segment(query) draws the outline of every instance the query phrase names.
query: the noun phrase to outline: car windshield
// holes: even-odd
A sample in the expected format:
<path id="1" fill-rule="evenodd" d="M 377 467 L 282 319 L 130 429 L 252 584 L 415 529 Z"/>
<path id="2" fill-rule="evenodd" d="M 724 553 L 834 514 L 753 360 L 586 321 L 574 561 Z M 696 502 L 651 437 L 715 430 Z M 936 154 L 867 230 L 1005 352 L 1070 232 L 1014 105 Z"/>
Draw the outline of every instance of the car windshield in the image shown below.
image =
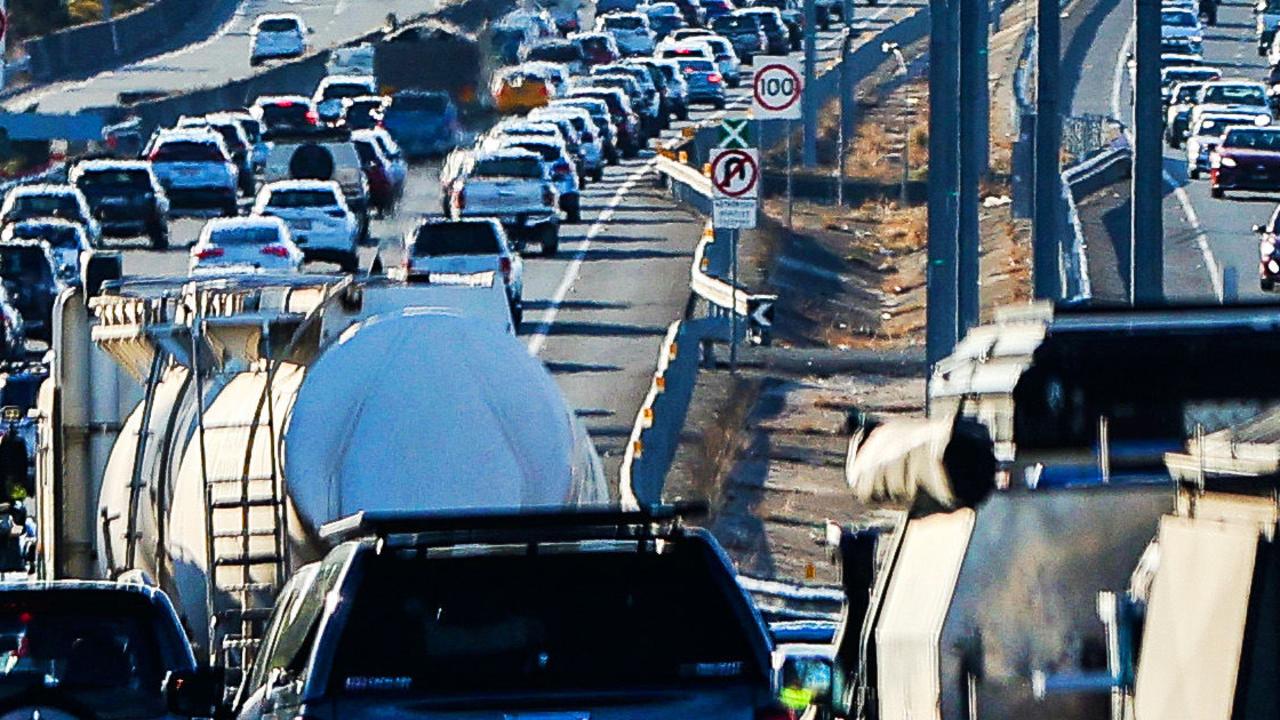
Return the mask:
<path id="1" fill-rule="evenodd" d="M 152 188 L 149 174 L 142 170 L 95 170 L 82 173 L 75 184 L 83 190 L 91 191 L 102 189 L 131 189 L 148 191 Z"/>
<path id="2" fill-rule="evenodd" d="M 216 228 L 211 231 L 209 237 L 209 242 L 214 245 L 222 246 L 241 245 L 266 245 L 281 241 L 279 231 L 276 227 L 260 225 L 248 226 Z"/>
<path id="3" fill-rule="evenodd" d="M 260 30 L 266 32 L 295 32 L 299 30 L 299 24 L 296 19 L 284 18 L 274 18 L 263 20 L 259 25 Z"/>
<path id="4" fill-rule="evenodd" d="M 1280 151 L 1280 129 L 1246 128 L 1232 129 L 1225 137 L 1222 144 L 1224 148 L 1234 148 L 1273 151 Z"/>
<path id="5" fill-rule="evenodd" d="M 1201 102 L 1208 104 L 1237 104 L 1266 106 L 1268 102 L 1265 89 L 1261 86 L 1251 85 L 1205 85 Z"/>
<path id="6" fill-rule="evenodd" d="M 1203 86 L 1201 83 L 1184 83 L 1177 86 L 1174 102 L 1179 104 L 1191 102 L 1195 100 L 1199 94 Z"/>
<path id="7" fill-rule="evenodd" d="M 489 222 L 455 222 L 451 223 L 431 223 L 420 226 L 415 233 L 411 251 L 415 257 L 449 256 L 462 255 L 496 255 L 499 251 L 495 231 Z"/>
<path id="8" fill-rule="evenodd" d="M 333 83 L 325 86 L 322 92 L 321 97 L 326 100 L 352 98 L 370 94 L 371 90 L 367 85 L 360 83 Z"/>
<path id="9" fill-rule="evenodd" d="M 153 163 L 200 162 L 221 162 L 225 160 L 223 153 L 217 145 L 210 142 L 178 141 L 164 143 L 157 148 L 150 158 Z"/>
<path id="10" fill-rule="evenodd" d="M 408 682 L 395 688 L 415 694 L 521 693 L 637 689 L 742 681 L 760 674 L 742 619 L 728 599 L 733 579 L 709 573 L 704 558 L 693 552 L 623 553 L 604 552 L 440 558 L 387 556 L 371 564 L 352 602 L 349 619 L 336 651 L 330 689 L 336 694 L 353 695 L 379 691 L 376 678 L 405 678 Z"/>
<path id="11" fill-rule="evenodd" d="M 602 52 L 610 49 L 607 39 L 597 36 L 592 36 L 581 39 L 581 44 L 584 49 L 590 52 Z"/>
<path id="12" fill-rule="evenodd" d="M 1166 10 L 1161 13 L 1161 21 L 1162 25 L 1176 27 L 1193 27 L 1197 26 L 1199 22 L 1195 13 L 1187 11 L 1176 10 L 1172 11 Z"/>
<path id="13" fill-rule="evenodd" d="M 11 591 L 0 593 L 0 693 L 6 687 L 29 687 L 34 682 L 55 688 L 71 700 L 90 705 L 101 716 L 113 716 L 126 709 L 131 717 L 153 717 L 165 713 L 161 687 L 166 670 L 165 655 L 154 625 L 160 616 L 144 597 L 116 593 Z M 0 248 L 6 268 L 14 254 Z"/>
<path id="14" fill-rule="evenodd" d="M 81 208 L 75 197 L 67 194 L 49 194 L 47 195 L 28 195 L 15 198 L 8 216 L 9 218 L 58 217 L 81 220 Z"/>
<path id="15" fill-rule="evenodd" d="M 539 178 L 543 176 L 542 164 L 535 158 L 490 158 L 477 161 L 472 171 L 472 175 L 492 177 Z"/>
<path id="16" fill-rule="evenodd" d="M 318 190 L 276 190 L 272 192 L 268 203 L 268 207 L 280 209 L 301 208 L 329 208 L 338 205 L 332 190 Z"/>

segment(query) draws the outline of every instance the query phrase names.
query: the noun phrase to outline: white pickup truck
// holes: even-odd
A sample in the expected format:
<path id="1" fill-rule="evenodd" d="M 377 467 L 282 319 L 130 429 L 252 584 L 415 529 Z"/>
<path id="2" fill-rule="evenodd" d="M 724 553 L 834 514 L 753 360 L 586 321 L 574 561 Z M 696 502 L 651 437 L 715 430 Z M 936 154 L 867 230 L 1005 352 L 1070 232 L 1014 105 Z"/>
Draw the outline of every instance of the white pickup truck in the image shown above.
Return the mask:
<path id="1" fill-rule="evenodd" d="M 519 250 L 530 242 L 538 243 L 543 256 L 552 256 L 558 251 L 560 222 L 559 197 L 547 165 L 538 154 L 522 149 L 494 149 L 470 155 L 461 161 L 448 163 L 456 174 L 441 176 L 448 203 L 447 214 L 454 219 L 482 217 L 498 219 Z"/>
<path id="2" fill-rule="evenodd" d="M 1280 0 L 1257 0 L 1254 7 L 1256 25 L 1257 47 L 1258 56 L 1266 55 L 1274 35 L 1280 23 Z"/>

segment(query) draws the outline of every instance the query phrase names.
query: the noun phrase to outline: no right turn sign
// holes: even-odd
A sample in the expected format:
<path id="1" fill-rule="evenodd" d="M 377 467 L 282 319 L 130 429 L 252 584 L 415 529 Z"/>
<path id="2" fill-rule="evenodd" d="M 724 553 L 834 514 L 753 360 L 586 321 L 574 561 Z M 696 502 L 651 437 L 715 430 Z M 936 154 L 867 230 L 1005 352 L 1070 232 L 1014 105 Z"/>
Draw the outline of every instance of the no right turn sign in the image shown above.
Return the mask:
<path id="1" fill-rule="evenodd" d="M 754 65 L 758 67 L 753 78 L 752 112 L 757 119 L 801 119 L 801 104 L 800 99 L 803 92 L 803 81 L 802 62 L 783 56 L 764 56 L 756 58 Z"/>

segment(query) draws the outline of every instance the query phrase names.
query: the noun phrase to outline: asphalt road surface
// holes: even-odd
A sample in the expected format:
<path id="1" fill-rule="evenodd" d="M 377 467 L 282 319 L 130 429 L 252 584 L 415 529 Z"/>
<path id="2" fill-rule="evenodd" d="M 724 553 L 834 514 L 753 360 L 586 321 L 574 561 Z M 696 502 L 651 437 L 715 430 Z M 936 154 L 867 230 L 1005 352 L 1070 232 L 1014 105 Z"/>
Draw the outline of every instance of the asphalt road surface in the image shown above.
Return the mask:
<path id="1" fill-rule="evenodd" d="M 1165 146 L 1164 167 L 1164 191 L 1165 295 L 1172 300 L 1220 300 L 1224 294 L 1246 300 L 1265 297 L 1257 283 L 1258 249 L 1252 225 L 1263 222 L 1275 207 L 1277 195 L 1262 193 L 1234 193 L 1225 199 L 1211 199 L 1207 179 L 1191 180 L 1187 177 L 1185 152 Z M 1084 0 L 1064 20 L 1064 78 L 1072 93 L 1068 106 L 1072 115 L 1092 113 L 1117 117 L 1128 125 L 1132 120 L 1130 79 L 1124 65 L 1133 44 L 1132 26 L 1133 4 L 1127 0 Z M 1218 25 L 1205 27 L 1204 55 L 1207 64 L 1221 68 L 1225 77 L 1266 80 L 1266 59 L 1257 55 L 1251 4 L 1236 0 L 1221 3 Z M 1106 221 L 1113 237 L 1128 242 L 1128 204 L 1119 212 L 1109 213 Z M 1127 247 L 1117 248 L 1121 262 L 1127 262 Z"/>
<path id="2" fill-rule="evenodd" d="M 562 226 L 560 251 L 556 258 L 528 257 L 525 264 L 525 316 L 521 331 L 531 352 L 541 358 L 557 378 L 568 402 L 583 418 L 611 474 L 615 473 L 636 412 L 650 384 L 659 343 L 669 324 L 682 315 L 689 297 L 688 282 L 693 250 L 701 234 L 703 220 L 678 205 L 657 187 L 651 161 L 642 158 L 608 168 L 604 180 L 583 190 L 583 223 Z M 227 33 L 197 46 L 94 79 L 62 97 L 52 92 L 44 102 L 78 106 L 99 104 L 126 87 L 150 86 L 161 77 L 180 87 L 204 67 L 217 68 L 215 78 L 231 78 L 249 74 L 245 17 L 286 5 L 303 12 L 319 30 L 314 41 L 332 43 L 376 25 L 392 7 L 405 14 L 422 8 L 421 2 L 263 2 L 249 3 Z M 396 263 L 400 238 L 421 216 L 440 213 L 439 164 L 435 162 L 413 166 L 397 214 L 373 221 L 372 232 L 385 263 Z M 173 249 L 161 253 L 125 243 L 125 273 L 135 275 L 170 275 L 186 273 L 188 257 L 185 247 L 200 232 L 201 220 L 179 219 L 172 225 Z M 663 135 L 669 139 L 687 125 L 714 122 L 729 113 L 744 112 L 749 105 L 749 82 L 745 77 L 742 87 L 731 91 L 727 110 L 694 109 L 689 123 L 677 123 Z M 916 8 L 903 2 L 858 8 L 857 27 L 869 32 L 903 19 Z M 819 36 L 820 60 L 824 66 L 835 58 L 840 33 L 826 31 Z M 362 253 L 362 267 L 369 268 L 376 249 L 370 247 Z M 163 66 L 180 66 L 191 70 L 167 71 Z"/>

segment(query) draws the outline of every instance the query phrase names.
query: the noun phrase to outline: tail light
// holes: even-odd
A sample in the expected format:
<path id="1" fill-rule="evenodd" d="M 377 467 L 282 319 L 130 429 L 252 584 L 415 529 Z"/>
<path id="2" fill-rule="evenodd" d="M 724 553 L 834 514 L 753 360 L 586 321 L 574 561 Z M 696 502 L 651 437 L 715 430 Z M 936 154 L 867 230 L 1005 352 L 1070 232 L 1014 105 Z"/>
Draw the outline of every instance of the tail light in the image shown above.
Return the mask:
<path id="1" fill-rule="evenodd" d="M 553 169 L 553 176 L 558 179 L 563 179 L 568 177 L 570 173 L 570 166 L 563 160 L 559 160 L 555 165 Z"/>
<path id="2" fill-rule="evenodd" d="M 221 257 L 225 255 L 225 250 L 220 247 L 211 247 L 203 250 L 196 254 L 199 260 L 207 260 Z"/>
<path id="3" fill-rule="evenodd" d="M 308 110 L 305 116 L 307 123 L 314 126 L 319 124 L 319 117 L 318 113 L 314 110 Z"/>
<path id="4" fill-rule="evenodd" d="M 717 73 L 712 73 L 707 76 L 707 81 L 713 84 L 718 84 L 722 82 L 722 76 Z"/>
<path id="5" fill-rule="evenodd" d="M 155 148 L 148 156 L 148 161 L 152 162 L 156 162 L 159 156 L 159 150 Z"/>
<path id="6" fill-rule="evenodd" d="M 542 97 L 549 97 L 550 93 L 548 87 L 545 85 L 541 85 L 539 88 L 539 92 Z"/>
<path id="7" fill-rule="evenodd" d="M 503 276 L 504 280 L 507 284 L 511 283 L 512 279 L 511 275 L 512 271 L 512 260 L 508 257 L 499 257 L 499 269 Z"/>
<path id="8" fill-rule="evenodd" d="M 466 209 L 466 199 L 465 188 L 458 190 L 455 196 L 455 201 L 456 207 L 460 210 Z"/>
<path id="9" fill-rule="evenodd" d="M 553 206 L 555 201 L 555 195 L 551 188 L 544 186 L 542 192 L 542 196 L 543 204 L 547 206 Z"/>
<path id="10" fill-rule="evenodd" d="M 266 246 L 261 249 L 261 254 L 266 255 L 283 258 L 287 258 L 289 255 L 289 250 L 285 246 L 277 244 L 272 244 Z"/>

